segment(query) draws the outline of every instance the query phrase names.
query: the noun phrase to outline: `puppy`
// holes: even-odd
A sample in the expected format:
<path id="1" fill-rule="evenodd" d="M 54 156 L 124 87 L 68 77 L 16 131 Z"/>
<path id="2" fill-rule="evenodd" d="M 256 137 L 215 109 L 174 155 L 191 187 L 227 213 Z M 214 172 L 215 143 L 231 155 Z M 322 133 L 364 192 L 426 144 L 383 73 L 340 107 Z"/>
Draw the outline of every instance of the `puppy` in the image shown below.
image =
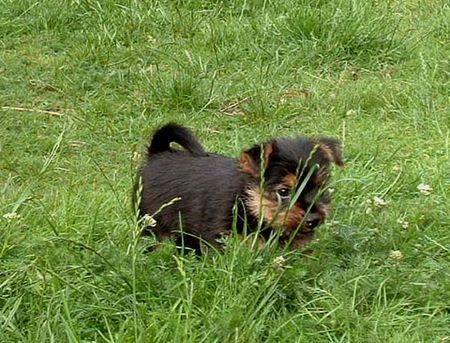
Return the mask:
<path id="1" fill-rule="evenodd" d="M 207 153 L 190 130 L 176 124 L 168 124 L 155 132 L 149 145 L 147 157 L 139 170 L 133 200 L 140 218 L 151 216 L 152 224 L 145 227 L 143 233 L 155 235 L 159 241 L 174 237 L 177 244 L 200 252 L 202 240 L 216 247 L 233 229 L 239 234 L 256 232 L 258 236 L 266 240 L 276 233 L 281 244 L 288 244 L 295 249 L 309 242 L 313 238 L 315 230 L 326 218 L 330 201 L 329 193 L 326 188 L 332 163 L 343 167 L 340 143 L 333 138 L 287 138 L 273 139 L 244 151 L 238 160 L 217 154 Z M 184 150 L 172 148 L 170 143 L 178 143 Z"/>

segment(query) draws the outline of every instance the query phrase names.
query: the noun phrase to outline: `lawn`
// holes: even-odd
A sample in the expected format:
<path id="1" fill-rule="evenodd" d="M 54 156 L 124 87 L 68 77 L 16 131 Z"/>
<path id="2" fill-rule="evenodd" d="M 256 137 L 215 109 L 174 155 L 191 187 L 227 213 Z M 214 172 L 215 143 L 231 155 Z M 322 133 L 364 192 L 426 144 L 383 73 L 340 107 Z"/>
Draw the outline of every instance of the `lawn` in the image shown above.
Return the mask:
<path id="1" fill-rule="evenodd" d="M 0 3 L 0 342 L 450 342 L 450 102 L 450 7 L 447 1 L 285 0 L 176 1 L 5 0 Z M 152 241 L 140 238 L 130 201 L 133 180 L 151 131 L 170 120 L 192 127 L 207 149 L 237 157 L 242 149 L 273 136 L 318 135 L 337 137 L 343 142 L 346 168 L 333 170 L 333 212 L 308 250 L 289 252 L 269 246 L 259 251 L 233 239 L 225 252 L 200 257 L 179 254 L 171 243 L 152 253 L 143 252 Z"/>

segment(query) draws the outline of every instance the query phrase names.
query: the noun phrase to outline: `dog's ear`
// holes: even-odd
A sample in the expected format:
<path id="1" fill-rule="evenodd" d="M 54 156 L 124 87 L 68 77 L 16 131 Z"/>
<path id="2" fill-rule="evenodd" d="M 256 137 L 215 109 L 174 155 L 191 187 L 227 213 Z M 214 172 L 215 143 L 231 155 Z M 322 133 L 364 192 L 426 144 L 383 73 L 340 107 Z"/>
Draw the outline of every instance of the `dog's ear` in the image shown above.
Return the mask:
<path id="1" fill-rule="evenodd" d="M 324 154 L 327 159 L 331 162 L 334 162 L 337 166 L 342 167 L 346 166 L 343 160 L 342 153 L 341 144 L 339 140 L 332 138 L 324 137 L 322 137 L 318 139 L 320 145 L 320 149 Z"/>
<path id="2" fill-rule="evenodd" d="M 261 166 L 261 157 L 265 158 L 264 159 L 264 165 L 267 166 L 269 162 L 271 157 L 274 153 L 276 149 L 276 142 L 272 141 L 261 145 L 256 145 L 250 149 L 245 151 L 241 154 L 240 161 L 240 170 L 256 178 L 258 178 L 260 174 Z M 263 149 L 263 151 L 260 150 Z"/>

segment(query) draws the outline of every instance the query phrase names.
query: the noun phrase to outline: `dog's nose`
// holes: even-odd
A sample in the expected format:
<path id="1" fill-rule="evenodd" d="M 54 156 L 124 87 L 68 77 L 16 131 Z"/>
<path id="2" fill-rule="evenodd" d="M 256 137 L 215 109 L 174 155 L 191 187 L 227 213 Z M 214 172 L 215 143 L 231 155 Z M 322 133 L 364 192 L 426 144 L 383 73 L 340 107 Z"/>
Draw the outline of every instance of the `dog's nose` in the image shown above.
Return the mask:
<path id="1" fill-rule="evenodd" d="M 319 225 L 320 221 L 319 219 L 315 219 L 313 220 L 307 220 L 306 223 L 306 227 L 309 229 L 313 229 Z"/>
<path id="2" fill-rule="evenodd" d="M 309 214 L 306 219 L 305 224 L 306 228 L 311 230 L 315 228 L 321 223 L 321 219 L 319 215 L 312 213 L 314 214 Z"/>

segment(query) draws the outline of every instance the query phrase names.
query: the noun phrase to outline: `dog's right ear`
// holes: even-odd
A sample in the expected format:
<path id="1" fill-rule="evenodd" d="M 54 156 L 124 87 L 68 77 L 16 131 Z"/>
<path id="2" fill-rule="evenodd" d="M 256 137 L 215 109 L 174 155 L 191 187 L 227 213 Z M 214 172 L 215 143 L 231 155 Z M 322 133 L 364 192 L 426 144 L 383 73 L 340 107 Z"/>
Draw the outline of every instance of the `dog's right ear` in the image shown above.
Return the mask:
<path id="1" fill-rule="evenodd" d="M 337 166 L 342 167 L 346 166 L 345 165 L 342 155 L 342 151 L 341 144 L 337 139 L 333 138 L 323 137 L 319 137 L 320 148 L 330 162 L 334 162 Z"/>
<path id="2" fill-rule="evenodd" d="M 266 167 L 269 162 L 272 155 L 276 149 L 276 145 L 275 141 L 273 141 L 263 144 L 265 145 L 256 145 L 250 149 L 245 151 L 241 154 L 240 161 L 240 170 L 256 178 L 258 178 L 260 174 L 261 164 L 261 156 L 264 160 Z M 261 149 L 263 149 L 263 157 L 261 153 Z"/>

